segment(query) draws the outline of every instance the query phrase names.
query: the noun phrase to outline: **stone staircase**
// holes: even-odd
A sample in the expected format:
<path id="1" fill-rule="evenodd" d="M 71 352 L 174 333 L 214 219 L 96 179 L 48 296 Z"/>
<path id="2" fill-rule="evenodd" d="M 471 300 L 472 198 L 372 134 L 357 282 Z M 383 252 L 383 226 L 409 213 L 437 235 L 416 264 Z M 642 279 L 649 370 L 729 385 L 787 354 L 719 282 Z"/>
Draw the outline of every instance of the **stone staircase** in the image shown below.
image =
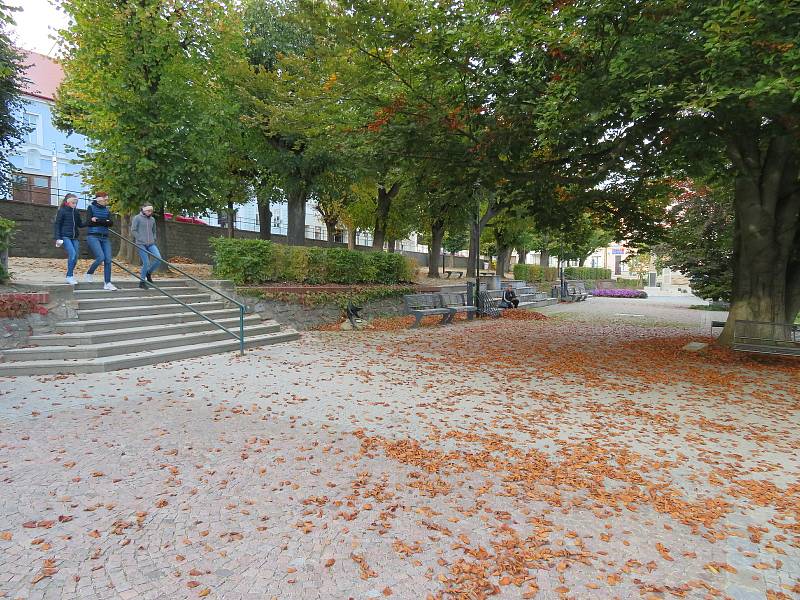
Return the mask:
<path id="1" fill-rule="evenodd" d="M 140 290 L 136 281 L 115 282 L 119 289 L 112 292 L 102 290 L 102 283 L 79 283 L 73 291 L 77 318 L 55 324 L 53 333 L 43 333 L 29 337 L 29 347 L 3 351 L 0 366 L 0 376 L 103 372 L 239 350 L 238 340 L 156 290 Z M 228 306 L 223 298 L 184 279 L 165 279 L 155 282 L 178 299 L 237 334 L 239 330 L 239 310 L 237 306 Z M 284 328 L 275 321 L 262 321 L 259 315 L 244 315 L 245 348 L 297 340 L 300 336 L 296 331 Z"/>

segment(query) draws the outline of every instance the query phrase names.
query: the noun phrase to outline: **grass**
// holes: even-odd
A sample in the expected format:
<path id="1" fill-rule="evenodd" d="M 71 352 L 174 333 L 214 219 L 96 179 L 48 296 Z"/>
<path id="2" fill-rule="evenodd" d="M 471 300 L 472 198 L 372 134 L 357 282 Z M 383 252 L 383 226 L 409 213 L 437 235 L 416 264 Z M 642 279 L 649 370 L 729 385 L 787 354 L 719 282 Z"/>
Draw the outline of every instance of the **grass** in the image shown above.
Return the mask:
<path id="1" fill-rule="evenodd" d="M 711 303 L 707 305 L 693 305 L 688 308 L 696 310 L 715 311 L 729 311 L 729 306 L 719 303 Z"/>

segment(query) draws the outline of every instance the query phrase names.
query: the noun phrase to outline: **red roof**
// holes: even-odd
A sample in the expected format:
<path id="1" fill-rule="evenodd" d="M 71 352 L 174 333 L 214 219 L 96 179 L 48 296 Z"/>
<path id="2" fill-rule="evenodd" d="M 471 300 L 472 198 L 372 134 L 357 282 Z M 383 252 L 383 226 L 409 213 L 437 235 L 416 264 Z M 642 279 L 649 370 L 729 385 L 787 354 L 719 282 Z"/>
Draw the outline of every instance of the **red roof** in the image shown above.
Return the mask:
<path id="1" fill-rule="evenodd" d="M 47 100 L 54 100 L 56 91 L 64 76 L 61 66 L 52 59 L 46 56 L 32 51 L 22 50 L 24 70 L 24 77 L 30 81 L 23 85 L 23 93 Z"/>

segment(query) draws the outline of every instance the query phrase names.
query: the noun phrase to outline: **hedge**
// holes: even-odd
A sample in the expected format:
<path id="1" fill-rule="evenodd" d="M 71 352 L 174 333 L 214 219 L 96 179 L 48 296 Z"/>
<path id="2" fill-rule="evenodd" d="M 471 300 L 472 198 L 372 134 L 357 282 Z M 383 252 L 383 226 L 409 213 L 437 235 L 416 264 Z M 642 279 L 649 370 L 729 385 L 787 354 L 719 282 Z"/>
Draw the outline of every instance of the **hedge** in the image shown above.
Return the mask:
<path id="1" fill-rule="evenodd" d="M 214 263 L 214 276 L 232 280 L 238 285 L 272 282 L 290 282 L 312 284 L 324 284 L 328 283 L 345 284 L 368 283 L 393 284 L 414 281 L 415 265 L 412 260 L 400 254 L 392 253 L 355 251 L 342 248 L 330 248 L 283 245 L 260 239 L 235 239 L 219 237 L 210 239 L 215 252 Z"/>
<path id="2" fill-rule="evenodd" d="M 589 267 L 564 267 L 564 275 L 566 279 L 577 280 L 606 280 L 611 278 L 611 270 L 609 269 Z"/>
<path id="3" fill-rule="evenodd" d="M 518 280 L 523 280 L 532 283 L 544 283 L 554 281 L 559 278 L 558 269 L 554 267 L 542 267 L 538 265 L 520 264 L 515 264 L 513 270 L 514 278 Z"/>

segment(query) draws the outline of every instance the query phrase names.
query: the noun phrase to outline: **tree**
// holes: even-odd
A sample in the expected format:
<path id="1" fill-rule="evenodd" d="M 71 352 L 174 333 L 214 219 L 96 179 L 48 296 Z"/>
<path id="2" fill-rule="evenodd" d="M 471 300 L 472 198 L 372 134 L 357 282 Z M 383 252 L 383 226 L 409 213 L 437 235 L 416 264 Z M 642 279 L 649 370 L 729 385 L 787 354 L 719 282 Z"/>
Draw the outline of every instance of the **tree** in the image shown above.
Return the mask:
<path id="1" fill-rule="evenodd" d="M 63 129 L 78 131 L 90 139 L 90 150 L 81 157 L 89 182 L 110 192 L 115 209 L 129 216 L 144 202 L 152 202 L 158 216 L 159 241 L 163 255 L 169 256 L 163 212 L 200 211 L 216 204 L 220 173 L 225 172 L 224 161 L 230 148 L 224 130 L 237 115 L 231 114 L 230 91 L 224 87 L 223 68 L 240 59 L 238 25 L 227 16 L 233 7 L 224 0 L 201 1 L 165 0 L 122 0 L 113 4 L 102 0 L 61 0 L 61 6 L 72 19 L 69 28 L 63 32 L 62 64 L 66 73 L 56 98 L 56 124 Z"/>
<path id="2" fill-rule="evenodd" d="M 516 2 L 514 13 L 522 30 L 529 31 L 551 59 L 547 100 L 540 105 L 542 123 L 557 154 L 561 148 L 611 147 L 619 158 L 614 174 L 623 178 L 625 170 L 648 182 L 667 175 L 679 178 L 729 173 L 733 179 L 733 280 L 731 312 L 719 343 L 731 343 L 735 320 L 793 322 L 800 309 L 800 65 L 800 7 L 794 2 L 763 3 L 756 0 L 709 3 L 687 3 L 680 0 L 661 0 L 644 3 L 623 3 L 611 1 L 562 3 L 553 13 Z"/>
<path id="3" fill-rule="evenodd" d="M 702 298 L 727 302 L 731 300 L 733 280 L 733 252 L 734 226 L 733 191 L 729 185 L 699 185 L 685 181 L 681 186 L 682 192 L 669 212 L 668 225 L 665 242 L 652 248 L 658 259 L 658 264 L 676 269 L 688 276 L 694 293 Z"/>
<path id="4" fill-rule="evenodd" d="M 0 187 L 6 189 L 11 180 L 10 174 L 12 167 L 8 159 L 15 149 L 22 141 L 24 136 L 29 130 L 25 123 L 19 119 L 23 104 L 21 96 L 23 81 L 23 59 L 21 55 L 13 45 L 7 31 L 7 27 L 13 25 L 12 11 L 17 10 L 0 1 Z"/>
<path id="5" fill-rule="evenodd" d="M 452 255 L 454 261 L 456 253 L 467 249 L 469 244 L 469 233 L 466 227 L 450 226 L 446 232 L 441 247 Z"/>

